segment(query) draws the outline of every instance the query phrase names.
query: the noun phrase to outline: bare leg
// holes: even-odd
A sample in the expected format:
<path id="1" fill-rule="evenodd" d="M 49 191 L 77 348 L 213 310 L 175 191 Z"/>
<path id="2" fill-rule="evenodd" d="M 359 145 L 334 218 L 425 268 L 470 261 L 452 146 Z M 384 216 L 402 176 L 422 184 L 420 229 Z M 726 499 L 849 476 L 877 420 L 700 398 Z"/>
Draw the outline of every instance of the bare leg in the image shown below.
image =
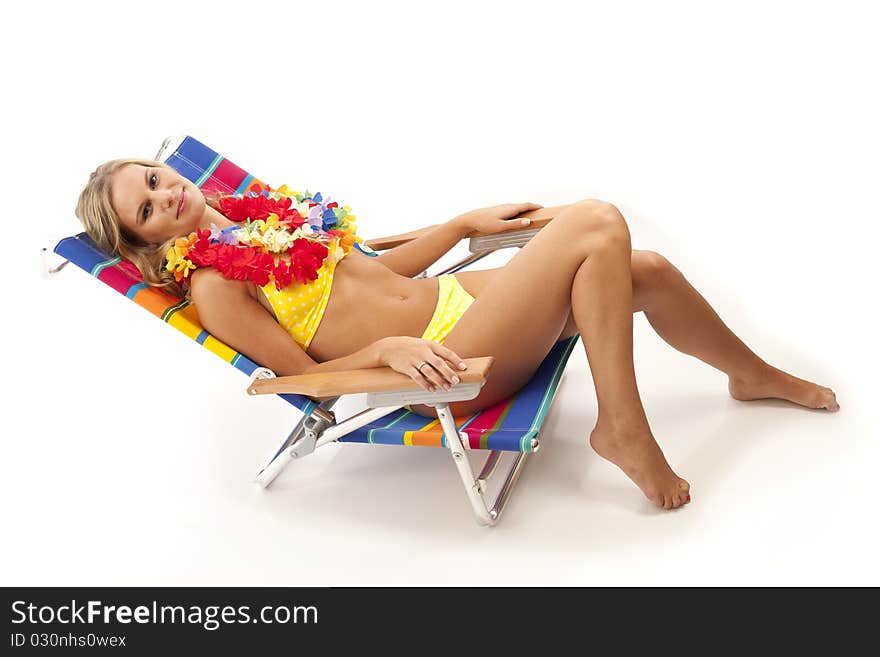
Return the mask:
<path id="1" fill-rule="evenodd" d="M 672 471 L 651 433 L 635 382 L 632 349 L 632 288 L 630 266 L 631 250 L 630 235 L 624 219 L 614 206 L 597 200 L 578 202 L 562 212 L 489 280 L 467 312 L 459 319 L 444 344 L 464 358 L 490 355 L 495 358 L 490 376 L 476 399 L 450 405 L 456 417 L 491 405 L 524 386 L 558 338 L 570 312 L 574 315 L 588 356 L 599 403 L 599 418 L 589 440 L 598 453 L 620 467 L 658 507 L 673 508 L 686 502 L 690 485 Z M 430 416 L 434 414 L 415 404 L 414 411 Z"/>
<path id="2" fill-rule="evenodd" d="M 591 433 L 590 442 L 597 453 L 619 466 L 655 504 L 667 509 L 677 507 L 689 501 L 689 484 L 673 472 L 652 435 L 636 384 L 633 357 L 633 340 L 631 250 L 630 235 L 625 223 L 621 220 L 614 231 L 607 233 L 602 248 L 594 250 L 577 271 L 572 288 L 572 311 L 585 347 L 597 394 L 599 411 L 596 425 Z"/>
<path id="3" fill-rule="evenodd" d="M 733 333 L 704 298 L 669 260 L 657 252 L 646 250 L 633 250 L 631 256 L 632 312 L 644 312 L 649 322 L 661 338 L 680 352 L 696 357 L 728 375 L 728 390 L 735 399 L 742 401 L 767 398 L 779 398 L 812 408 L 836 411 L 840 408 L 834 392 L 830 388 L 796 377 L 768 364 L 758 356 Z M 501 268 L 456 273 L 457 277 L 465 288 L 476 298 Z M 569 312 L 566 322 L 557 339 L 561 340 L 577 333 L 578 329 L 573 312 Z"/>
<path id="4" fill-rule="evenodd" d="M 650 324 L 663 339 L 677 350 L 695 357 L 727 374 L 729 392 L 737 400 L 748 400 L 766 398 L 781 398 L 812 408 L 825 408 L 832 411 L 839 409 L 834 392 L 829 388 L 795 377 L 766 363 L 742 342 L 724 323 L 705 299 L 686 279 L 680 271 L 661 255 L 650 251 L 633 252 L 633 284 L 638 293 L 634 302 L 634 310 L 643 310 Z"/>

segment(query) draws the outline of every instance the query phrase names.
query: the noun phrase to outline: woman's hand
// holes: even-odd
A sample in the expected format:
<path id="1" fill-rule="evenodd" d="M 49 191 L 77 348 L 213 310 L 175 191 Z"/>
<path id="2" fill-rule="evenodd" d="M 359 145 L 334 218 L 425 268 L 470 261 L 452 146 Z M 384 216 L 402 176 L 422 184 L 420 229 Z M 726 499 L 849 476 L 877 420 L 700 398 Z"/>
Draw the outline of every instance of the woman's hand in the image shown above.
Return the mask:
<path id="1" fill-rule="evenodd" d="M 520 204 L 505 204 L 474 210 L 460 215 L 453 220 L 458 222 L 471 231 L 476 231 L 486 234 L 493 234 L 527 226 L 530 222 L 529 218 L 518 221 L 509 221 L 509 219 L 530 210 L 542 208 L 544 206 L 533 203 L 522 203 Z"/>
<path id="2" fill-rule="evenodd" d="M 392 336 L 379 341 L 378 354 L 380 363 L 410 377 L 428 392 L 436 392 L 436 385 L 448 390 L 460 381 L 454 370 L 465 370 L 463 360 L 451 350 L 434 341 L 406 336 Z"/>

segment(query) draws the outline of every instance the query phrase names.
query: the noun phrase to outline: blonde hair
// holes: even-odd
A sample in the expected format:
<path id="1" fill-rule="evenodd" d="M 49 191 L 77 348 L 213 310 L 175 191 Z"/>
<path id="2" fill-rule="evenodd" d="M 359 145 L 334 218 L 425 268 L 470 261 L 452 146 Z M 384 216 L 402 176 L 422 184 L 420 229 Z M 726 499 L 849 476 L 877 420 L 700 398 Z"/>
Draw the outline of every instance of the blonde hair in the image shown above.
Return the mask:
<path id="1" fill-rule="evenodd" d="M 165 254 L 174 242 L 174 237 L 162 244 L 153 244 L 145 242 L 126 228 L 121 222 L 111 203 L 111 176 L 125 166 L 135 164 L 147 167 L 166 167 L 162 163 L 148 159 L 128 158 L 108 161 L 101 165 L 92 173 L 78 200 L 75 212 L 88 234 L 100 249 L 112 255 L 118 255 L 132 262 L 138 269 L 148 285 L 162 288 L 180 298 L 188 298 L 189 290 L 176 282 L 172 273 L 165 269 Z"/>

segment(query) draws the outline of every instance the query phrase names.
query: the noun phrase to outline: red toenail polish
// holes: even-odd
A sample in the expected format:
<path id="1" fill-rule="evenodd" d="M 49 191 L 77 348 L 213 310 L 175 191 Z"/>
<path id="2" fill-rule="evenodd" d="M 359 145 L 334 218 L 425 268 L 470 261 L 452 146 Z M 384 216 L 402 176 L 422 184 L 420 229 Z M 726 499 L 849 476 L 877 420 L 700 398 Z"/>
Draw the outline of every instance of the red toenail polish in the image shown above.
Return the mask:
<path id="1" fill-rule="evenodd" d="M 691 501 L 691 497 L 689 493 L 686 498 L 688 502 Z"/>

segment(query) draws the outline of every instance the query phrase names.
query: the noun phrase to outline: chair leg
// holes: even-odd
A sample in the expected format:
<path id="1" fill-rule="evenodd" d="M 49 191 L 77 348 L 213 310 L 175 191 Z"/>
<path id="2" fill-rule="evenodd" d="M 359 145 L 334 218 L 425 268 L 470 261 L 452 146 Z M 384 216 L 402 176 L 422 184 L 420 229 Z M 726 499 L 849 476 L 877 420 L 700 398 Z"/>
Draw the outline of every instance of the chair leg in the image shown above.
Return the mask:
<path id="1" fill-rule="evenodd" d="M 505 479 L 499 491 L 489 506 L 486 497 L 486 482 L 495 471 L 501 456 L 498 451 L 491 451 L 479 477 L 475 477 L 448 405 L 449 404 L 436 404 L 438 417 L 443 427 L 447 442 L 478 523 L 485 526 L 493 526 L 499 520 L 526 460 L 527 452 L 510 453 L 512 462 L 504 471 Z"/>
<path id="2" fill-rule="evenodd" d="M 314 450 L 315 434 L 309 435 L 309 425 L 314 425 L 315 419 L 311 414 L 303 416 L 279 448 L 269 463 L 260 471 L 255 480 L 262 488 L 267 488 L 291 461 L 295 458 L 304 456 Z M 328 411 L 340 397 L 333 397 L 319 403 L 319 408 Z M 292 448 L 301 442 L 303 443 L 302 454 L 297 454 L 297 450 Z M 313 428 L 323 429 L 329 424 L 325 421 Z M 306 446 L 305 441 L 310 441 L 310 445 Z"/>
<path id="3" fill-rule="evenodd" d="M 490 455 L 478 479 L 485 494 L 486 490 L 486 483 L 497 468 L 498 471 L 497 475 L 504 478 L 502 485 L 495 495 L 489 514 L 497 521 L 501 515 L 530 453 L 506 451 L 502 452 L 494 451 Z M 502 459 L 510 462 L 504 467 L 497 467 L 498 463 Z M 488 472 L 484 474 L 491 461 L 493 462 Z"/>

